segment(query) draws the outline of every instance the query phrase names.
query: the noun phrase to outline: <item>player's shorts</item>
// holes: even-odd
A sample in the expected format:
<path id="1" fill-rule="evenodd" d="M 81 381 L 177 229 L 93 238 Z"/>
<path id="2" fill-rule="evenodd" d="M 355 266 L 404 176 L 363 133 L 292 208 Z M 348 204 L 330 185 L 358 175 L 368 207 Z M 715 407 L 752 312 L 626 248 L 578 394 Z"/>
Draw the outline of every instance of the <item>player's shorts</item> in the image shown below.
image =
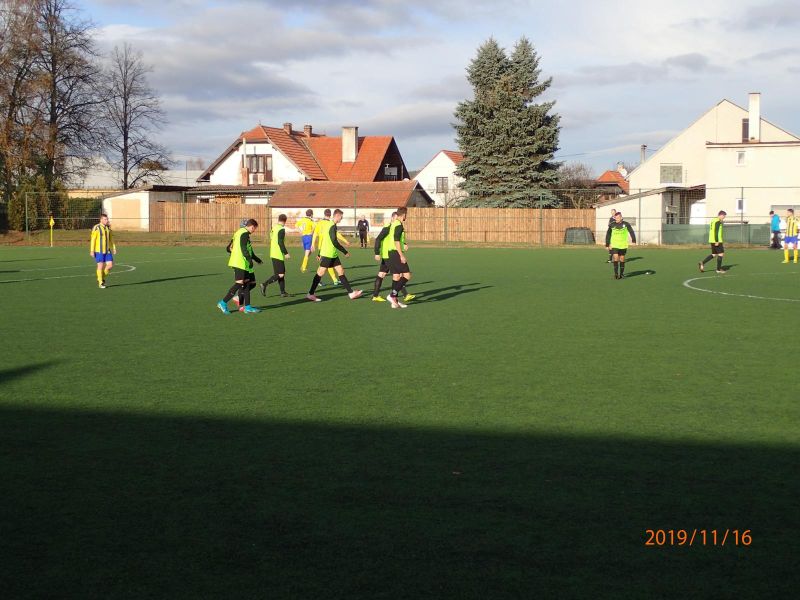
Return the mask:
<path id="1" fill-rule="evenodd" d="M 387 260 L 382 258 L 379 267 L 379 272 L 388 273 L 390 272 L 390 267 L 387 261 Z"/>
<path id="2" fill-rule="evenodd" d="M 320 262 L 320 266 L 326 268 L 333 268 L 342 264 L 339 258 L 321 257 Z"/>
<path id="3" fill-rule="evenodd" d="M 285 261 L 278 259 L 273 258 L 272 260 L 273 270 L 275 274 L 285 274 L 286 270 L 285 269 Z"/>
<path id="4" fill-rule="evenodd" d="M 400 258 L 400 254 L 396 251 L 390 251 L 388 261 L 390 272 L 394 275 L 400 275 L 406 273 L 410 273 L 410 269 L 408 263 L 403 264 Z"/>
<path id="5" fill-rule="evenodd" d="M 611 248 L 611 254 L 615 254 L 621 256 L 625 256 L 627 252 L 627 248 L 623 249 L 613 248 Z"/>
<path id="6" fill-rule="evenodd" d="M 310 235 L 303 235 L 302 238 L 302 243 L 304 251 L 310 251 L 312 242 L 313 234 L 308 234 Z"/>
<path id="7" fill-rule="evenodd" d="M 792 244 L 796 246 L 798 241 L 798 236 L 788 236 L 783 239 L 785 244 Z"/>
<path id="8" fill-rule="evenodd" d="M 97 264 L 104 263 L 109 263 L 113 262 L 113 253 L 107 253 L 95 252 L 94 255 Z"/>
<path id="9" fill-rule="evenodd" d="M 235 268 L 234 266 L 234 280 L 237 281 L 243 280 L 254 281 L 256 280 L 254 271 L 249 271 L 245 269 Z"/>
<path id="10" fill-rule="evenodd" d="M 712 244 L 710 246 L 711 254 L 714 255 L 719 254 L 723 254 L 724 252 L 724 245 L 720 244 L 716 246 Z"/>

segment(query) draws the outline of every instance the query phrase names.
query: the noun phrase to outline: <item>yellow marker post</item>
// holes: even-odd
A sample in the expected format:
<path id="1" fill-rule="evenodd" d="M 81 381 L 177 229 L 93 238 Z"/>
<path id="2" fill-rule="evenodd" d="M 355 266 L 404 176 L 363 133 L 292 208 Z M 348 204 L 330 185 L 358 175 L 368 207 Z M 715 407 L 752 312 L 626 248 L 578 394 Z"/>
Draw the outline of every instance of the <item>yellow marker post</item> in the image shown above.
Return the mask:
<path id="1" fill-rule="evenodd" d="M 49 221 L 50 231 L 50 246 L 52 249 L 53 245 L 53 229 L 55 222 L 52 216 L 52 214 Z"/>

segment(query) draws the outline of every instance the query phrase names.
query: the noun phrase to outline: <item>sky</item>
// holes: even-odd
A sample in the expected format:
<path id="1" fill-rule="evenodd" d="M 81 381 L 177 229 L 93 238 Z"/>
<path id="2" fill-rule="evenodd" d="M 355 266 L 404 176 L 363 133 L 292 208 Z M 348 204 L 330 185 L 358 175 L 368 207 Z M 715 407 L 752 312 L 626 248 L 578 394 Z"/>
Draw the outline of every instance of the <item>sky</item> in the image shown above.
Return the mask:
<path id="1" fill-rule="evenodd" d="M 179 164 L 189 158 L 216 159 L 241 132 L 260 124 L 279 127 L 289 121 L 297 130 L 310 123 L 316 132 L 339 136 L 342 126 L 357 125 L 360 135 L 394 135 L 409 170 L 421 169 L 440 149 L 457 149 L 452 123 L 455 105 L 472 94 L 464 72 L 481 44 L 491 37 L 509 51 L 525 35 L 537 48 L 543 77 L 552 77 L 552 85 L 542 100 L 553 100 L 563 126 L 556 158 L 564 162 L 584 162 L 598 174 L 620 162 L 637 165 L 642 143 L 652 152 L 725 97 L 746 108 L 748 92 L 762 92 L 762 117 L 793 133 L 800 134 L 800 37 L 800 1 L 682 0 L 663 1 L 527 0 L 237 0 L 75 0 L 84 17 L 92 21 L 99 49 L 104 52 L 126 42 L 141 52 L 153 69 L 149 82 L 159 94 L 169 123 L 157 133 Z"/>

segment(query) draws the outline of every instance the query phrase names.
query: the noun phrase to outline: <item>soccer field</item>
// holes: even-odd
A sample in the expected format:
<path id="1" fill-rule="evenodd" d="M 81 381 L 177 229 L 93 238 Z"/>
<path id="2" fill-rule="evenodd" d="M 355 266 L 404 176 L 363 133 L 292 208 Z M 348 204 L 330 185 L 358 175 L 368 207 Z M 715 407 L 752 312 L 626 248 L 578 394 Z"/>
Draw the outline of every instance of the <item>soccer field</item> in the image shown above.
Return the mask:
<path id="1" fill-rule="evenodd" d="M 416 249 L 409 252 L 415 298 L 405 311 L 369 301 L 376 267 L 370 251 L 356 248 L 345 262 L 351 282 L 366 295 L 353 302 L 331 285 L 320 289 L 321 304 L 304 300 L 312 276 L 299 274 L 301 251 L 293 247 L 286 278 L 291 298 L 253 294 L 259 315 L 223 315 L 214 307 L 233 282 L 224 248 L 122 247 L 107 290 L 98 290 L 86 248 L 0 248 L 3 348 L 0 369 L 1 584 L 5 598 L 276 598 L 790 597 L 796 590 L 800 486 L 800 393 L 794 355 L 800 298 L 800 265 L 783 265 L 778 252 L 728 249 L 728 274 L 698 273 L 696 264 L 707 250 L 632 249 L 624 281 L 615 281 L 603 249 Z M 664 545 L 648 546 L 649 530 L 665 530 Z M 255 270 L 260 282 L 272 272 L 267 261 Z M 678 530 L 695 538 L 679 546 Z"/>

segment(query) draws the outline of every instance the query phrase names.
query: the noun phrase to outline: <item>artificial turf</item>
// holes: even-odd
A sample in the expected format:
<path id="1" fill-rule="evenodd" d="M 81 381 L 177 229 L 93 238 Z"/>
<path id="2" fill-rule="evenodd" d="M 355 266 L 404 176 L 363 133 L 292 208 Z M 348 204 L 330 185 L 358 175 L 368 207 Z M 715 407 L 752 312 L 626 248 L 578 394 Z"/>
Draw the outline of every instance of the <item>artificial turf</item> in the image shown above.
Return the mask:
<path id="1" fill-rule="evenodd" d="M 311 274 L 299 275 L 298 248 L 288 265 L 288 298 L 252 296 L 263 314 L 224 316 L 213 306 L 232 284 L 224 249 L 122 247 L 107 290 L 98 290 L 85 248 L 0 248 L 2 359 L 0 366 L 0 480 L 2 487 L 0 585 L 6 598 L 295 598 L 790 597 L 796 589 L 800 485 L 800 408 L 795 354 L 800 265 L 782 265 L 777 252 L 729 249 L 727 275 L 696 272 L 704 250 L 633 249 L 624 281 L 615 281 L 602 249 L 411 249 L 414 299 L 405 311 L 368 301 L 376 266 L 369 251 L 356 248 L 345 262 L 350 279 L 368 297 L 350 302 L 340 288 L 324 287 L 321 304 L 304 301 Z M 646 546 L 647 529 L 706 530 L 706 544 Z M 750 546 L 732 544 L 733 530 L 751 530 Z M 256 271 L 261 280 L 269 275 L 268 261 Z"/>

